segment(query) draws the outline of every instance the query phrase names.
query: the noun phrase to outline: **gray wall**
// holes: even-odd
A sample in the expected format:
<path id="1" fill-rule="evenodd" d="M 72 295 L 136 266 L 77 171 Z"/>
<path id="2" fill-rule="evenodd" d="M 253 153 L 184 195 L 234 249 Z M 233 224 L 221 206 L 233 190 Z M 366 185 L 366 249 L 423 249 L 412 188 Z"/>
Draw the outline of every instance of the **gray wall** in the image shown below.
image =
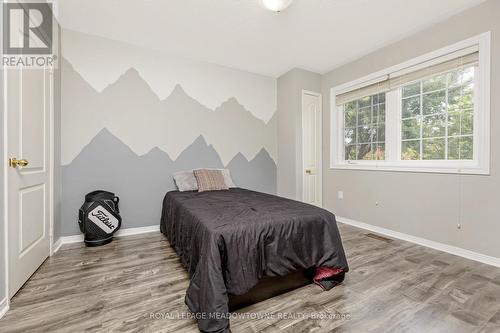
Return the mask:
<path id="1" fill-rule="evenodd" d="M 61 217 L 62 187 L 61 147 L 61 77 L 62 73 L 61 52 L 61 29 L 58 23 L 55 27 L 57 30 L 57 50 L 56 54 L 58 55 L 57 62 L 57 66 L 54 71 L 53 92 L 54 90 L 54 122 L 53 126 L 54 136 L 54 214 L 54 243 L 58 240 L 61 235 L 62 224 Z"/>
<path id="2" fill-rule="evenodd" d="M 65 56 L 71 54 L 64 43 L 60 77 L 62 99 L 59 123 L 56 123 L 60 144 L 56 149 L 56 163 L 63 164 L 56 172 L 56 184 L 60 184 L 60 210 L 56 230 L 56 235 L 67 236 L 80 234 L 77 222 L 79 209 L 83 202 L 85 194 L 95 190 L 105 190 L 113 192 L 120 197 L 120 211 L 122 218 L 122 228 L 132 228 L 159 225 L 163 198 L 167 192 L 176 189 L 172 175 L 177 171 L 198 168 L 228 168 L 236 185 L 240 187 L 270 193 L 276 193 L 277 166 L 271 151 L 276 149 L 277 129 L 277 116 L 275 111 L 268 123 L 257 117 L 233 96 L 214 109 L 207 107 L 196 96 L 192 96 L 178 83 L 166 98 L 161 98 L 156 94 L 150 81 L 142 75 L 139 68 L 131 67 L 111 84 L 98 91 L 88 80 L 85 70 L 71 63 Z M 213 80 L 223 87 L 230 83 L 224 81 L 224 76 L 212 70 Z M 73 150 L 76 145 L 78 154 L 68 162 L 64 162 L 64 152 Z M 134 150 L 138 144 L 146 142 L 149 150 L 143 153 Z M 80 36 L 78 40 L 73 39 L 70 43 L 83 43 L 94 36 Z M 180 146 L 180 156 L 167 149 L 174 145 Z M 96 129 L 95 133 L 91 131 L 87 142 L 85 134 L 89 128 Z M 257 145 L 255 155 L 244 154 Z M 137 50 L 135 46 L 127 46 L 131 53 Z M 85 145 L 81 149 L 78 141 L 84 141 Z M 187 147 L 182 146 L 184 141 L 189 142 Z M 256 93 L 255 98 L 264 98 Z M 236 154 L 227 154 L 228 149 Z M 111 39 L 104 43 L 114 43 Z M 245 81 L 246 74 L 240 77 Z M 113 53 L 108 57 L 113 60 Z"/>
<path id="3" fill-rule="evenodd" d="M 500 88 L 500 0 L 490 0 L 419 33 L 332 71 L 323 76 L 322 81 L 324 114 L 323 119 L 323 150 L 324 172 L 323 197 L 324 207 L 341 216 L 412 235 L 497 257 L 500 257 L 500 247 L 498 239 L 500 228 L 498 207 L 500 203 L 500 98 Z M 329 168 L 330 152 L 330 88 L 402 62 L 487 31 L 492 31 L 491 120 L 491 175 L 487 176 L 344 170 L 333 170 Z M 337 200 L 338 190 L 344 191 L 344 200 Z M 457 223 L 462 223 L 462 229 L 457 229 Z M 377 200 L 380 206 L 374 205 Z"/>
<path id="4" fill-rule="evenodd" d="M 278 168 L 277 191 L 279 195 L 293 199 L 302 199 L 302 183 L 301 174 L 297 171 L 302 169 L 302 139 L 301 135 L 302 121 L 302 90 L 306 90 L 321 93 L 321 77 L 319 74 L 300 69 L 293 69 L 278 78 L 277 86 L 278 126 Z"/>

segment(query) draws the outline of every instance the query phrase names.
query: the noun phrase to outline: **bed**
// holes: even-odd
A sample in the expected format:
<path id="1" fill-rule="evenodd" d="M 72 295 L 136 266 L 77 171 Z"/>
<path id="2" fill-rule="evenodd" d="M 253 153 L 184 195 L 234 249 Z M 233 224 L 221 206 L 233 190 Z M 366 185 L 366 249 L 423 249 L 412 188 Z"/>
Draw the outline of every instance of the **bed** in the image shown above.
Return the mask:
<path id="1" fill-rule="evenodd" d="M 164 198 L 160 230 L 167 238 L 191 276 L 191 281 L 187 291 L 185 300 L 188 307 L 196 315 L 200 332 L 230 332 L 228 314 L 230 310 L 230 303 L 243 304 L 249 300 L 244 295 L 267 294 L 254 291 L 262 284 L 270 285 L 275 284 L 283 288 L 305 283 L 314 267 L 333 267 L 342 270 L 336 278 L 341 281 L 348 270 L 348 266 L 334 215 L 323 209 L 303 203 L 271 195 L 239 188 L 232 188 L 228 190 L 203 192 L 189 191 L 182 192 L 176 191 L 168 192 Z"/>

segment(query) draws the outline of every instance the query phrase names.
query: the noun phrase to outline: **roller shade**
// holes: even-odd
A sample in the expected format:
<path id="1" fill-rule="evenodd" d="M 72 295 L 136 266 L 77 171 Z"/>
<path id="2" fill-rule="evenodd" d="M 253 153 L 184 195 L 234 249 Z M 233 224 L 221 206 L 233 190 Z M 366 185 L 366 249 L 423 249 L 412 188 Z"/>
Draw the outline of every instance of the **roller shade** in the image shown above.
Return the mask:
<path id="1" fill-rule="evenodd" d="M 380 78 L 375 83 L 371 83 L 336 95 L 336 105 L 341 105 L 368 96 L 393 90 L 412 82 L 420 80 L 440 74 L 468 67 L 479 65 L 479 52 L 477 47 L 473 47 L 459 52 L 410 67 L 390 74 Z"/>

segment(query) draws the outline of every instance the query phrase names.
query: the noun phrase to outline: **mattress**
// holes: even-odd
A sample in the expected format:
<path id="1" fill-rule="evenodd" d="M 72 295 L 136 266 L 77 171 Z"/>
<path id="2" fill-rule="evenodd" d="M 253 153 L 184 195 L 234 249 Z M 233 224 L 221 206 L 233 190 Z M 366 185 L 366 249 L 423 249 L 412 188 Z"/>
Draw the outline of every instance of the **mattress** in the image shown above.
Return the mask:
<path id="1" fill-rule="evenodd" d="M 265 277 L 285 276 L 297 270 L 318 267 L 341 268 L 345 274 L 348 270 L 348 264 L 344 252 L 334 215 L 326 210 L 307 204 L 271 195 L 239 188 L 233 188 L 225 191 L 195 192 L 170 191 L 164 197 L 161 221 L 161 231 L 167 238 L 191 276 L 191 281 L 186 293 L 186 304 L 196 317 L 201 332 L 230 332 L 229 323 L 228 294 L 241 295 L 247 292 Z"/>

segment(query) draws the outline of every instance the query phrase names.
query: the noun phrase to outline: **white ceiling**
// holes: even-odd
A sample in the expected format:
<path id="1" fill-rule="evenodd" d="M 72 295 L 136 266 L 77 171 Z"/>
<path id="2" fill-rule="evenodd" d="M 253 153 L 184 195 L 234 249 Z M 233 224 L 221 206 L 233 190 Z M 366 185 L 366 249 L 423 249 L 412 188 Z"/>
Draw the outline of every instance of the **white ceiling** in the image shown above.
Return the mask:
<path id="1" fill-rule="evenodd" d="M 295 0 L 287 10 L 281 13 L 274 13 L 263 9 L 258 0 L 63 0 L 58 3 L 59 19 L 64 28 L 101 36 L 164 52 L 176 56 L 218 64 L 260 74 L 276 77 L 295 67 L 323 73 L 400 39 L 479 3 L 485 0 Z"/>

